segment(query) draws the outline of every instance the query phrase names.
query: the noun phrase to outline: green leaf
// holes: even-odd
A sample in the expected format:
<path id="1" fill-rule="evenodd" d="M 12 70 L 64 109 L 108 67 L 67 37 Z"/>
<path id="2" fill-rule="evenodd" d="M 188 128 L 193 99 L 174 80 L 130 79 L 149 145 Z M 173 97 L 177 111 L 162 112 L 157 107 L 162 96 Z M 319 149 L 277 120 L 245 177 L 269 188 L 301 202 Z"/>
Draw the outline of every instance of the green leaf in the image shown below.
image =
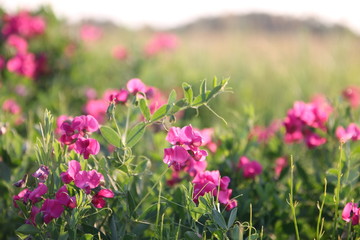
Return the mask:
<path id="1" fill-rule="evenodd" d="M 25 224 L 21 225 L 17 230 L 16 228 L 16 232 L 23 234 L 29 235 L 31 234 L 35 234 L 41 232 L 37 228 L 30 224 Z"/>
<path id="2" fill-rule="evenodd" d="M 217 81 L 217 77 L 215 76 L 213 79 L 213 88 L 214 88 L 218 85 Z"/>
<path id="3" fill-rule="evenodd" d="M 225 229 L 227 229 L 227 226 L 223 217 L 221 213 L 220 213 L 214 209 L 212 211 L 212 215 L 216 224 L 222 228 Z"/>
<path id="4" fill-rule="evenodd" d="M 175 90 L 173 89 L 169 95 L 168 101 L 168 105 L 170 105 L 170 106 L 174 104 L 176 100 L 177 95 Z"/>
<path id="5" fill-rule="evenodd" d="M 93 235 L 91 234 L 84 234 L 83 236 L 82 234 L 81 240 L 92 240 L 93 239 Z"/>
<path id="6" fill-rule="evenodd" d="M 338 169 L 334 168 L 329 169 L 326 173 L 328 173 L 326 174 L 337 176 L 338 174 Z"/>
<path id="7" fill-rule="evenodd" d="M 161 119 L 166 116 L 167 113 L 170 108 L 171 107 L 167 104 L 166 104 L 162 106 L 157 110 L 156 110 L 151 119 L 152 122 L 157 121 Z"/>
<path id="8" fill-rule="evenodd" d="M 101 134 L 105 139 L 107 142 L 114 146 L 118 148 L 120 148 L 122 147 L 121 143 L 121 139 L 119 135 L 116 131 L 111 128 L 107 126 L 102 126 L 100 129 Z"/>
<path id="9" fill-rule="evenodd" d="M 233 208 L 230 214 L 230 215 L 227 226 L 229 228 L 232 226 L 236 219 L 237 213 L 237 207 Z"/>
<path id="10" fill-rule="evenodd" d="M 219 85 L 219 86 L 214 87 L 207 96 L 207 101 L 208 101 L 216 95 L 222 88 L 223 87 Z"/>
<path id="11" fill-rule="evenodd" d="M 200 89 L 200 95 L 205 93 L 206 91 L 206 79 L 205 79 L 201 82 Z"/>
<path id="12" fill-rule="evenodd" d="M 146 100 L 143 98 L 142 97 L 139 101 L 139 106 L 142 113 L 146 120 L 149 120 L 151 117 L 150 109 L 148 108 Z"/>
<path id="13" fill-rule="evenodd" d="M 182 85 L 184 92 L 184 96 L 188 103 L 191 105 L 193 100 L 193 91 L 191 85 L 187 84 L 189 83 L 184 82 Z"/>
<path id="14" fill-rule="evenodd" d="M 193 101 L 191 106 L 196 107 L 201 105 L 207 102 L 208 96 L 210 93 L 210 91 L 207 91 L 206 93 L 198 95 L 199 96 L 195 97 L 194 101 Z"/>
<path id="15" fill-rule="evenodd" d="M 220 230 L 215 230 L 217 231 L 213 232 L 213 236 L 217 237 L 216 238 L 216 239 L 221 240 L 225 239 L 224 238 L 223 232 Z"/>
<path id="16" fill-rule="evenodd" d="M 64 233 L 60 233 L 58 240 L 67 240 L 69 238 L 69 234 L 66 232 L 62 232 Z"/>
<path id="17" fill-rule="evenodd" d="M 133 147 L 142 137 L 144 134 L 146 125 L 144 124 L 146 123 L 141 122 L 132 128 L 129 132 L 127 136 L 127 141 L 126 145 L 129 147 Z"/>
<path id="18" fill-rule="evenodd" d="M 198 235 L 194 232 L 190 231 L 186 231 L 188 232 L 185 232 L 185 239 L 190 240 L 201 240 L 200 236 L 199 238 Z"/>

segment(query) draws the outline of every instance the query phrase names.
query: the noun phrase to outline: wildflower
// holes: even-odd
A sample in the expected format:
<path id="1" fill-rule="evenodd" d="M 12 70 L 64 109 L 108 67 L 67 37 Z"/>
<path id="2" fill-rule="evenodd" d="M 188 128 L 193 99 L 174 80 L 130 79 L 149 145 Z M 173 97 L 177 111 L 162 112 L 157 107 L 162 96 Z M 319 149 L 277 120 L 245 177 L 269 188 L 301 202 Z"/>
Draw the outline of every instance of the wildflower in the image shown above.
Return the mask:
<path id="1" fill-rule="evenodd" d="M 38 178 L 40 182 L 45 182 L 47 179 L 50 172 L 49 173 L 49 168 L 47 166 L 43 165 L 41 165 L 38 170 L 34 173 L 32 175 L 33 177 Z"/>
<path id="2" fill-rule="evenodd" d="M 171 148 L 165 148 L 164 151 L 164 160 L 163 158 L 164 163 L 168 164 L 169 168 L 170 166 L 174 166 L 175 169 L 179 169 L 184 166 L 185 166 L 186 161 L 188 160 L 190 156 L 189 154 L 183 147 L 179 146 L 174 146 Z"/>
<path id="3" fill-rule="evenodd" d="M 86 24 L 81 27 L 80 32 L 81 39 L 86 42 L 93 42 L 98 40 L 102 37 L 103 33 L 101 29 L 99 27 L 92 25 Z"/>
<path id="4" fill-rule="evenodd" d="M 14 207 L 18 208 L 18 206 L 16 202 L 17 201 L 21 200 L 25 205 L 27 203 L 29 198 L 28 198 L 30 193 L 32 192 L 30 190 L 26 188 L 27 189 L 23 189 L 18 195 L 13 196 L 13 203 Z"/>
<path id="5" fill-rule="evenodd" d="M 99 123 L 101 123 L 105 122 L 106 113 L 108 106 L 108 102 L 104 100 L 99 100 L 91 99 L 93 100 L 88 100 L 88 101 L 84 107 L 84 112 L 89 115 L 93 116 Z"/>
<path id="6" fill-rule="evenodd" d="M 68 162 L 68 170 L 66 172 L 62 172 L 60 175 L 61 178 L 64 183 L 67 184 L 72 183 L 70 182 L 74 181 L 76 175 L 80 170 L 81 172 L 81 167 L 79 162 L 75 160 L 72 160 Z"/>
<path id="7" fill-rule="evenodd" d="M 242 169 L 243 173 L 243 176 L 246 178 L 254 178 L 262 173 L 262 167 L 260 163 L 256 161 L 250 161 L 247 157 L 243 156 L 241 157 L 240 157 L 237 168 L 240 169 Z"/>
<path id="8" fill-rule="evenodd" d="M 104 93 L 104 97 L 103 97 L 106 101 L 118 103 L 125 103 L 127 101 L 129 93 L 128 92 L 126 89 L 122 89 L 118 90 L 108 90 Z"/>
<path id="9" fill-rule="evenodd" d="M 15 73 L 21 76 L 27 77 L 31 79 L 34 79 L 36 74 L 36 59 L 34 54 L 32 53 L 19 53 L 7 61 L 7 67 L 8 71 Z"/>
<path id="10" fill-rule="evenodd" d="M 256 126 L 251 130 L 249 138 L 256 137 L 257 141 L 260 143 L 267 143 L 275 134 L 279 129 L 281 125 L 281 122 L 277 120 L 274 120 L 270 125 L 266 127 L 262 126 Z"/>
<path id="11" fill-rule="evenodd" d="M 63 185 L 56 193 L 55 198 L 63 205 L 68 207 L 72 209 L 76 207 L 77 203 L 76 202 L 76 198 L 75 196 L 71 197 L 69 196 L 68 191 L 66 185 Z"/>
<path id="12" fill-rule="evenodd" d="M 8 112 L 15 115 L 19 114 L 21 112 L 21 108 L 15 100 L 11 99 L 7 99 L 7 101 L 6 99 L 2 106 L 3 111 Z"/>
<path id="13" fill-rule="evenodd" d="M 355 108 L 359 106 L 360 104 L 360 88 L 356 86 L 350 86 L 344 90 L 342 94 L 345 99 L 349 102 L 351 107 Z"/>
<path id="14" fill-rule="evenodd" d="M 211 152 L 215 153 L 217 149 L 217 145 L 212 139 L 213 134 L 214 136 L 214 129 L 212 128 L 206 128 L 204 129 L 198 130 L 200 133 L 202 137 L 202 146 L 206 146 Z"/>
<path id="15" fill-rule="evenodd" d="M 336 130 L 336 136 L 340 141 L 345 142 L 349 140 L 355 141 L 360 140 L 360 128 L 354 123 L 350 123 L 346 129 L 345 129 L 341 126 L 339 126 Z"/>
<path id="16" fill-rule="evenodd" d="M 280 157 L 276 159 L 275 164 L 275 177 L 278 178 L 280 177 L 280 175 L 284 168 L 288 165 L 287 160 L 287 158 L 285 157 Z"/>
<path id="17" fill-rule="evenodd" d="M 125 60 L 127 58 L 128 54 L 126 48 L 125 48 L 121 46 L 117 46 L 112 49 L 112 55 L 114 59 L 121 60 Z"/>
<path id="18" fill-rule="evenodd" d="M 22 179 L 21 179 L 12 185 L 14 185 L 16 187 L 21 188 L 25 187 L 27 182 L 28 176 L 29 175 L 25 174 Z"/>
<path id="19" fill-rule="evenodd" d="M 342 213 L 342 219 L 347 222 L 352 222 L 352 225 L 357 225 L 359 224 L 359 220 L 360 210 L 358 207 L 358 205 L 359 204 L 350 202 L 345 205 L 345 206 Z"/>
<path id="20" fill-rule="evenodd" d="M 145 47 L 145 54 L 148 56 L 152 56 L 162 51 L 171 50 L 175 49 L 176 48 L 178 44 L 178 40 L 176 36 L 172 34 L 164 33 L 159 33 L 153 37 L 147 44 Z"/>
<path id="21" fill-rule="evenodd" d="M 79 137 L 75 143 L 75 147 L 74 150 L 79 154 L 83 155 L 84 159 L 88 159 L 90 154 L 93 155 L 95 155 L 99 153 L 100 149 L 100 145 L 98 141 L 94 139 L 90 138 L 86 138 L 80 137 L 80 139 Z"/>
<path id="22" fill-rule="evenodd" d="M 41 210 L 37 207 L 33 205 L 31 208 L 30 216 L 29 217 L 25 222 L 27 224 L 33 224 L 31 225 L 36 226 L 36 216 L 40 211 Z"/>
<path id="23" fill-rule="evenodd" d="M 112 198 L 114 197 L 114 193 L 111 190 L 107 189 L 101 189 L 100 191 L 93 196 L 92 200 L 92 204 L 97 208 L 102 208 L 106 206 L 106 202 L 105 202 L 104 198 Z"/>
<path id="24" fill-rule="evenodd" d="M 28 45 L 27 41 L 23 38 L 17 35 L 10 35 L 7 39 L 6 41 L 7 45 L 11 46 L 12 47 L 16 50 L 17 53 L 26 53 L 28 48 Z"/>
<path id="25" fill-rule="evenodd" d="M 42 197 L 46 192 L 47 194 L 48 189 L 46 185 L 42 183 L 39 183 L 38 187 L 34 189 L 34 190 L 29 193 L 28 199 L 33 203 L 39 202 L 42 198 Z"/>
<path id="26" fill-rule="evenodd" d="M 206 193 L 211 193 L 213 196 L 218 197 L 219 202 L 227 206 L 227 210 L 231 209 L 237 205 L 236 201 L 230 199 L 232 193 L 232 189 L 227 189 L 230 182 L 230 178 L 226 176 L 221 178 L 219 171 L 211 171 L 199 172 L 195 177 L 192 182 L 194 185 L 193 201 L 198 204 L 198 198 Z"/>
<path id="27" fill-rule="evenodd" d="M 141 92 L 145 93 L 147 89 L 146 85 L 139 79 L 137 78 L 136 78 L 129 80 L 127 83 L 127 90 L 134 95 L 139 92 Z"/>
<path id="28" fill-rule="evenodd" d="M 45 30 L 46 24 L 43 18 L 39 16 L 32 16 L 26 11 L 21 11 L 16 15 L 5 15 L 4 20 L 4 24 L 2 29 L 2 33 L 6 36 L 8 36 L 12 34 L 17 34 L 26 38 L 29 38 L 34 36 L 43 34 L 44 30 Z"/>
<path id="29" fill-rule="evenodd" d="M 47 224 L 54 219 L 59 218 L 63 212 L 64 210 L 63 205 L 58 200 L 54 199 L 46 199 L 43 204 L 40 210 L 43 214 L 43 219 L 46 224 Z"/>

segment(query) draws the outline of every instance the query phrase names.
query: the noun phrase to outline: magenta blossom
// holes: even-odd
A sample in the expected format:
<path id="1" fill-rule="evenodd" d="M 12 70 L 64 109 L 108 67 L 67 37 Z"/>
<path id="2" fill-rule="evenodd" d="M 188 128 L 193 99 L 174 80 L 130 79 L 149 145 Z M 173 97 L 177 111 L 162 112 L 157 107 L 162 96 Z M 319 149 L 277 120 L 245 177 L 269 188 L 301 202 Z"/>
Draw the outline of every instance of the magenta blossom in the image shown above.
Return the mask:
<path id="1" fill-rule="evenodd" d="M 100 149 L 100 145 L 98 141 L 94 139 L 90 138 L 85 138 L 79 137 L 75 143 L 75 147 L 74 149 L 76 153 L 83 155 L 84 159 L 88 159 L 90 154 L 93 155 L 95 155 L 99 153 Z"/>
<path id="2" fill-rule="evenodd" d="M 32 206 L 31 211 L 29 218 L 24 222 L 27 224 L 33 224 L 31 225 L 36 226 L 36 216 L 40 211 L 40 209 L 38 207 L 34 206 Z"/>
<path id="3" fill-rule="evenodd" d="M 214 129 L 212 128 L 206 128 L 204 129 L 198 130 L 200 133 L 202 137 L 202 146 L 206 146 L 212 153 L 215 153 L 217 149 L 217 145 L 212 139 L 212 138 L 214 134 Z"/>
<path id="4" fill-rule="evenodd" d="M 32 53 L 19 53 L 7 61 L 7 67 L 8 71 L 9 71 L 28 78 L 33 79 L 35 78 L 37 65 L 36 64 L 36 58 L 34 54 Z"/>
<path id="5" fill-rule="evenodd" d="M 8 112 L 12 114 L 16 115 L 20 113 L 21 113 L 21 108 L 15 100 L 11 99 L 8 99 L 3 103 L 2 108 L 4 112 Z"/>
<path id="6" fill-rule="evenodd" d="M 38 178 L 39 181 L 43 183 L 44 182 L 46 181 L 50 172 L 48 167 L 44 165 L 41 165 L 38 170 L 34 173 L 32 175 L 33 177 Z"/>
<path id="7" fill-rule="evenodd" d="M 221 178 L 219 171 L 206 171 L 204 172 L 199 172 L 195 177 L 192 182 L 194 185 L 193 201 L 198 204 L 198 198 L 206 193 L 211 193 L 214 197 L 218 197 L 219 202 L 225 205 L 227 210 L 230 210 L 236 206 L 238 201 L 230 199 L 232 193 L 232 189 L 227 189 L 230 182 L 230 178 L 226 176 Z"/>
<path id="8" fill-rule="evenodd" d="M 20 201 L 21 200 L 25 205 L 28 201 L 29 200 L 29 196 L 31 192 L 30 190 L 26 188 L 27 189 L 23 189 L 18 195 L 13 196 L 13 203 L 14 207 L 18 208 L 18 206 L 16 202 L 16 201 Z"/>
<path id="9" fill-rule="evenodd" d="M 63 185 L 56 193 L 55 198 L 56 196 L 56 200 L 57 200 L 64 206 L 68 207 L 72 209 L 76 207 L 77 205 L 76 201 L 76 197 L 75 196 L 71 197 L 69 196 L 68 191 L 66 185 Z"/>
<path id="10" fill-rule="evenodd" d="M 354 86 L 350 86 L 344 90 L 342 94 L 345 99 L 349 102 L 351 107 L 356 108 L 359 106 L 360 106 L 360 87 Z"/>
<path id="11" fill-rule="evenodd" d="M 36 203 L 42 200 L 42 196 L 46 193 L 47 193 L 48 189 L 46 185 L 42 183 L 39 183 L 38 187 L 34 189 L 34 190 L 30 192 L 28 198 L 32 203 Z"/>
<path id="12" fill-rule="evenodd" d="M 251 130 L 249 138 L 255 137 L 259 143 L 265 143 L 265 144 L 274 136 L 281 126 L 281 121 L 277 120 L 274 120 L 270 125 L 266 127 L 262 126 L 256 126 Z"/>
<path id="13" fill-rule="evenodd" d="M 342 219 L 347 222 L 352 222 L 352 225 L 358 225 L 359 223 L 360 208 L 358 208 L 358 204 L 356 203 L 352 203 L 350 202 L 345 205 L 345 206 L 342 213 Z"/>
<path id="14" fill-rule="evenodd" d="M 147 44 L 145 47 L 145 52 L 147 56 L 151 56 L 156 54 L 162 51 L 166 51 L 175 49 L 176 48 L 178 44 L 178 40 L 176 36 L 172 34 L 164 33 L 159 33 L 153 37 Z"/>
<path id="15" fill-rule="evenodd" d="M 121 60 L 125 60 L 127 58 L 128 54 L 127 49 L 122 46 L 117 46 L 112 49 L 112 55 L 114 59 Z"/>
<path id="16" fill-rule="evenodd" d="M 12 47 L 16 50 L 17 53 L 26 53 L 28 48 L 28 44 L 27 41 L 23 38 L 19 36 L 15 35 L 10 35 L 7 39 L 6 41 L 7 45 L 11 46 Z"/>
<path id="17" fill-rule="evenodd" d="M 191 149 L 195 149 L 202 145 L 203 139 L 203 138 L 200 132 L 192 127 L 193 126 L 189 125 L 182 128 L 174 127 L 170 128 L 168 133 L 166 137 L 166 140 L 170 143 L 174 145 L 185 145 Z"/>
<path id="18" fill-rule="evenodd" d="M 346 142 L 349 140 L 356 141 L 360 140 L 360 128 L 354 123 L 350 123 L 346 129 L 345 129 L 341 126 L 339 126 L 336 130 L 336 137 L 342 142 Z"/>
<path id="19" fill-rule="evenodd" d="M 275 173 L 275 177 L 278 178 L 279 178 L 281 173 L 286 166 L 287 168 L 288 162 L 286 157 L 280 157 L 276 159 L 275 164 L 275 170 L 274 168 Z"/>
<path id="20" fill-rule="evenodd" d="M 106 206 L 106 200 L 105 202 L 104 198 L 112 198 L 114 197 L 114 193 L 111 190 L 107 189 L 101 189 L 100 191 L 93 196 L 92 200 L 92 204 L 97 208 L 102 208 Z"/>
<path id="21" fill-rule="evenodd" d="M 180 146 L 173 146 L 172 148 L 168 148 L 164 149 L 164 157 L 163 161 L 170 167 L 170 166 L 174 166 L 174 168 L 178 170 L 182 167 L 185 166 L 186 162 L 190 157 L 189 153 L 182 147 Z"/>
<path id="22" fill-rule="evenodd" d="M 2 29 L 2 33 L 6 36 L 8 36 L 12 34 L 17 34 L 27 38 L 34 37 L 32 36 L 43 34 L 44 30 L 45 30 L 46 24 L 43 18 L 39 16 L 32 16 L 26 11 L 22 11 L 15 15 L 5 15 L 4 20 L 4 24 Z"/>
<path id="23" fill-rule="evenodd" d="M 104 100 L 97 100 L 91 99 L 93 100 L 88 100 L 88 101 L 84 107 L 84 112 L 89 115 L 91 115 L 100 123 L 104 123 L 108 106 L 108 102 Z"/>
<path id="24" fill-rule="evenodd" d="M 262 172 L 262 167 L 260 163 L 256 161 L 250 161 L 246 156 L 242 156 L 241 158 L 240 156 L 239 162 L 237 168 L 242 170 L 244 178 L 253 178 L 253 180 L 256 176 L 261 174 Z"/>
<path id="25" fill-rule="evenodd" d="M 121 103 L 125 103 L 127 101 L 129 94 L 127 90 L 125 89 L 121 89 L 119 90 L 108 90 L 104 93 L 104 97 L 103 97 L 106 101 L 110 102 Z"/>
<path id="26" fill-rule="evenodd" d="M 68 162 L 68 170 L 66 172 L 62 172 L 60 175 L 61 178 L 64 183 L 67 184 L 72 183 L 70 182 L 74 181 L 76 175 L 80 170 L 81 172 L 81 166 L 79 162 L 75 160 L 72 160 Z"/>
<path id="27" fill-rule="evenodd" d="M 103 33 L 101 29 L 99 27 L 92 25 L 86 24 L 81 27 L 80 34 L 82 40 L 86 42 L 94 42 L 98 40 L 102 37 Z"/>
<path id="28" fill-rule="evenodd" d="M 131 93 L 135 95 L 136 93 L 140 92 L 145 93 L 147 91 L 147 87 L 140 79 L 136 78 L 132 79 L 127 82 L 127 90 Z"/>
<path id="29" fill-rule="evenodd" d="M 61 202 L 55 199 L 46 199 L 43 204 L 40 210 L 43 214 L 43 219 L 46 224 L 47 224 L 54 219 L 59 218 L 63 212 L 64 210 L 63 206 Z"/>

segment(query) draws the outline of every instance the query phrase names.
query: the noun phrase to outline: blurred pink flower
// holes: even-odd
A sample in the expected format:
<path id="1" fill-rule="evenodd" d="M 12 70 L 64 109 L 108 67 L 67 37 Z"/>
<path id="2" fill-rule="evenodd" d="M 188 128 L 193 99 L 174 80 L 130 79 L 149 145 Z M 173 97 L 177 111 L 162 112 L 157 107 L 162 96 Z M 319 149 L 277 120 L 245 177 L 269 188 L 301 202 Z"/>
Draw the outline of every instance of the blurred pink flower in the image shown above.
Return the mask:
<path id="1" fill-rule="evenodd" d="M 80 32 L 81 39 L 86 42 L 93 42 L 98 40 L 102 37 L 103 33 L 101 29 L 98 27 L 93 25 L 87 24 L 86 24 L 81 27 Z"/>
<path id="2" fill-rule="evenodd" d="M 3 103 L 2 108 L 4 112 L 8 112 L 12 114 L 16 115 L 21 113 L 21 108 L 17 103 L 15 100 L 11 99 L 8 99 Z"/>
<path id="3" fill-rule="evenodd" d="M 245 156 L 241 156 L 243 157 L 240 157 L 237 168 L 242 170 L 244 178 L 250 178 L 254 179 L 256 176 L 261 174 L 262 172 L 262 167 L 260 163 L 256 161 L 251 161 Z"/>
<path id="4" fill-rule="evenodd" d="M 147 91 L 147 87 L 146 86 L 140 79 L 136 78 L 132 79 L 130 79 L 127 83 L 127 90 L 134 95 L 139 92 L 145 93 Z"/>
<path id="5" fill-rule="evenodd" d="M 128 53 L 126 49 L 122 46 L 117 46 L 112 49 L 112 54 L 113 58 L 117 59 L 118 60 L 124 60 L 128 57 Z"/>
<path id="6" fill-rule="evenodd" d="M 91 115 L 100 123 L 104 123 L 108 106 L 108 103 L 104 100 L 88 100 L 88 101 L 84 107 L 84 112 L 89 115 Z"/>
<path id="7" fill-rule="evenodd" d="M 281 126 L 282 125 L 280 120 L 274 120 L 270 125 L 266 127 L 262 126 L 254 126 L 250 133 L 249 138 L 256 137 L 257 141 L 260 143 L 264 143 L 266 144 L 276 133 L 280 128 Z"/>
<path id="8" fill-rule="evenodd" d="M 103 99 L 109 102 L 121 103 L 125 103 L 127 101 L 129 94 L 127 90 L 123 89 L 117 90 L 110 89 L 106 90 L 104 94 Z"/>
<path id="9" fill-rule="evenodd" d="M 40 211 L 41 210 L 37 207 L 33 205 L 31 208 L 30 216 L 29 217 L 25 222 L 27 224 L 33 224 L 31 225 L 36 226 L 36 216 Z"/>
<path id="10" fill-rule="evenodd" d="M 43 183 L 39 183 L 37 188 L 30 192 L 28 198 L 33 204 L 39 202 L 42 198 L 42 197 L 48 190 L 47 186 Z"/>
<path id="11" fill-rule="evenodd" d="M 198 204 L 198 198 L 206 193 L 211 193 L 214 197 L 218 197 L 219 202 L 225 205 L 227 210 L 231 210 L 233 207 L 237 206 L 237 202 L 230 199 L 232 193 L 232 189 L 227 189 L 230 182 L 230 178 L 226 176 L 221 178 L 219 171 L 209 171 L 199 172 L 195 177 L 192 182 L 194 184 L 193 201 Z"/>
<path id="12" fill-rule="evenodd" d="M 17 53 L 26 53 L 28 48 L 28 45 L 27 41 L 23 38 L 17 35 L 10 35 L 7 39 L 6 41 L 7 45 L 11 46 L 12 47 L 16 50 Z"/>
<path id="13" fill-rule="evenodd" d="M 336 130 L 336 135 L 339 140 L 339 141 L 344 142 L 348 142 L 346 141 L 351 140 L 355 141 L 360 140 L 360 128 L 354 123 L 350 123 L 346 129 L 345 129 L 341 126 L 339 126 Z"/>
<path id="14" fill-rule="evenodd" d="M 107 189 L 101 189 L 100 191 L 93 196 L 92 200 L 92 204 L 97 208 L 102 208 L 106 206 L 106 202 L 105 202 L 104 198 L 112 198 L 114 197 L 114 193 L 111 190 Z"/>
<path id="15" fill-rule="evenodd" d="M 76 207 L 77 205 L 76 201 L 76 197 L 75 196 L 71 197 L 69 195 L 66 185 L 63 185 L 56 193 L 55 197 L 59 202 L 61 204 L 72 209 Z"/>
<path id="16" fill-rule="evenodd" d="M 177 36 L 173 34 L 163 33 L 158 33 L 146 44 L 145 49 L 145 54 L 149 56 L 151 56 L 157 54 L 162 51 L 172 50 L 176 48 L 178 45 L 178 40 Z"/>
<path id="17" fill-rule="evenodd" d="M 19 84 L 15 86 L 15 93 L 19 95 L 20 96 L 24 97 L 28 95 L 28 91 L 26 86 L 21 84 Z"/>
<path id="18" fill-rule="evenodd" d="M 96 99 L 97 93 L 95 89 L 93 88 L 88 87 L 88 88 L 85 89 L 85 95 L 88 100 L 91 100 Z"/>
<path id="19" fill-rule="evenodd" d="M 347 222 L 352 222 L 352 225 L 357 225 L 359 224 L 359 220 L 360 210 L 357 203 L 352 203 L 350 202 L 345 205 L 345 206 L 342 213 L 342 219 Z"/>
<path id="20" fill-rule="evenodd" d="M 275 177 L 278 178 L 279 178 L 281 173 L 285 167 L 287 167 L 288 164 L 287 159 L 286 157 L 280 157 L 276 159 L 275 164 Z"/>
<path id="21" fill-rule="evenodd" d="M 360 87 L 354 86 L 348 86 L 342 93 L 343 97 L 349 102 L 351 107 L 355 108 L 359 106 L 360 104 Z"/>
<path id="22" fill-rule="evenodd" d="M 35 55 L 31 53 L 19 53 L 7 61 L 7 67 L 8 71 L 15 73 L 19 75 L 27 77 L 31 79 L 34 79 L 36 75 L 36 68 L 37 68 Z"/>
<path id="23" fill-rule="evenodd" d="M 32 16 L 26 11 L 20 11 L 18 14 L 14 15 L 5 15 L 3 19 L 4 23 L 3 27 L 2 28 L 2 33 L 6 36 L 8 36 L 12 34 L 17 34 L 22 36 L 26 38 L 29 38 L 34 36 L 43 34 L 45 30 L 46 24 L 43 18 L 39 16 Z"/>
<path id="24" fill-rule="evenodd" d="M 28 188 L 24 189 L 17 194 L 18 195 L 13 196 L 13 204 L 15 208 L 18 208 L 18 206 L 16 202 L 16 201 L 20 201 L 21 200 L 25 205 L 28 202 L 29 198 L 29 196 L 31 192 Z"/>

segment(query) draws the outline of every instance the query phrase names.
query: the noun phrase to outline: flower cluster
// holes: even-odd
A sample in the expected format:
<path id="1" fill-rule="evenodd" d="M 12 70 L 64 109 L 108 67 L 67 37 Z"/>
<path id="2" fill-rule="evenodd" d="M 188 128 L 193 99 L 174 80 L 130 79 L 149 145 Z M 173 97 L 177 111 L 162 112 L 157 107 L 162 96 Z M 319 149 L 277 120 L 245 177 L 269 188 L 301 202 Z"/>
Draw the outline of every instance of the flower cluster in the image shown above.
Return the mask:
<path id="1" fill-rule="evenodd" d="M 55 198 L 53 199 L 49 198 L 45 199 L 44 196 L 48 192 L 48 188 L 44 182 L 45 182 L 48 177 L 49 173 L 49 168 L 43 165 L 32 175 L 37 178 L 40 182 L 36 188 L 31 191 L 27 188 L 24 189 L 19 193 L 13 197 L 13 203 L 16 208 L 19 208 L 19 204 L 20 202 L 25 205 L 30 205 L 31 209 L 30 217 L 26 221 L 27 224 L 37 225 L 35 220 L 37 214 L 41 213 L 43 221 L 47 224 L 55 218 L 59 218 L 65 210 L 64 206 L 72 209 L 76 207 L 77 205 L 75 196 L 71 197 L 65 184 L 55 193 Z M 18 183 L 13 184 L 18 187 L 26 187 L 26 177 L 17 182 Z M 43 200 L 42 206 L 40 208 L 35 205 Z"/>
<path id="2" fill-rule="evenodd" d="M 206 193 L 211 193 L 213 196 L 218 197 L 219 202 L 225 205 L 227 210 L 231 210 L 233 208 L 237 206 L 237 201 L 230 198 L 232 193 L 232 189 L 228 189 L 230 181 L 229 177 L 225 176 L 221 178 L 220 172 L 216 170 L 217 171 L 209 171 L 199 172 L 195 177 L 192 182 L 194 185 L 193 199 L 195 203 L 198 203 L 198 198 Z"/>
<path id="3" fill-rule="evenodd" d="M 208 155 L 206 151 L 198 148 L 202 145 L 203 139 L 199 131 L 195 130 L 191 125 L 182 128 L 174 127 L 170 128 L 166 138 L 167 141 L 174 146 L 164 149 L 164 157 L 163 161 L 170 167 L 172 165 L 175 170 L 179 170 L 185 167 L 189 163 L 187 162 L 192 160 L 197 161 L 204 161 L 207 155 Z"/>
<path id="4" fill-rule="evenodd" d="M 36 55 L 28 51 L 28 43 L 27 39 L 37 35 L 43 34 L 46 26 L 44 19 L 39 16 L 32 16 L 26 11 L 22 11 L 15 15 L 5 15 L 4 20 L 4 24 L 2 28 L 2 33 L 6 40 L 6 45 L 13 49 L 15 53 L 6 63 L 7 70 L 22 76 L 32 79 L 47 71 L 47 57 L 43 54 Z M 1 59 L 1 65 L 5 65 L 5 60 Z"/>
<path id="5" fill-rule="evenodd" d="M 242 170 L 243 176 L 245 178 L 254 178 L 262 173 L 262 167 L 260 163 L 254 160 L 255 161 L 251 161 L 245 156 L 243 156 L 239 158 L 239 162 L 238 163 L 237 168 Z"/>
<path id="6" fill-rule="evenodd" d="M 281 126 L 281 122 L 278 120 L 274 120 L 270 125 L 266 127 L 262 126 L 254 126 L 250 133 L 249 138 L 251 138 L 255 137 L 259 143 L 267 143 L 275 134 L 280 128 Z"/>
<path id="7" fill-rule="evenodd" d="M 89 134 L 98 130 L 99 129 L 99 125 L 96 119 L 90 115 L 84 115 L 73 118 L 73 120 L 66 120 L 62 123 L 60 128 L 61 132 L 60 142 L 66 145 L 69 145 L 70 149 L 74 149 L 76 153 L 83 155 L 84 159 L 88 159 L 90 154 L 95 155 L 100 151 L 100 145 L 98 141 L 94 139 L 88 137 Z"/>
<path id="8" fill-rule="evenodd" d="M 345 205 L 345 206 L 342 213 L 342 219 L 347 222 L 351 222 L 353 226 L 354 225 L 358 225 L 359 223 L 360 208 L 358 208 L 358 205 L 359 204 L 350 202 Z"/>
<path id="9" fill-rule="evenodd" d="M 360 128 L 354 123 L 352 123 L 348 125 L 348 126 L 345 130 L 344 127 L 340 126 L 336 129 L 336 135 L 340 142 L 345 142 L 349 140 L 356 141 L 360 140 Z"/>
<path id="10" fill-rule="evenodd" d="M 351 107 L 355 108 L 359 106 L 360 104 L 360 87 L 354 86 L 348 86 L 342 93 L 343 97 L 350 103 Z"/>
<path id="11" fill-rule="evenodd" d="M 292 109 L 289 110 L 285 119 L 283 123 L 285 127 L 286 131 L 285 138 L 285 142 L 288 143 L 298 142 L 304 139 L 306 144 L 309 148 L 313 148 L 321 145 L 325 143 L 326 139 L 318 135 L 315 130 L 318 130 L 325 133 L 326 131 L 326 123 L 333 108 L 324 100 L 320 96 L 309 103 L 305 103 L 300 101 L 295 102 Z"/>
<path id="12" fill-rule="evenodd" d="M 93 42 L 98 40 L 102 37 L 103 33 L 102 30 L 98 27 L 93 25 L 87 24 L 86 24 L 82 26 L 80 30 L 80 35 L 81 39 L 85 42 Z"/>
<path id="13" fill-rule="evenodd" d="M 103 198 L 113 198 L 114 194 L 111 190 L 107 189 L 102 189 L 96 192 L 95 189 L 97 188 L 104 182 L 104 178 L 102 174 L 97 172 L 96 170 L 84 171 L 81 170 L 81 166 L 79 162 L 75 160 L 71 160 L 68 164 L 68 170 L 65 172 L 61 172 L 60 176 L 62 180 L 65 184 L 69 184 L 74 182 L 75 186 L 79 188 L 84 190 L 86 194 L 90 194 L 93 190 L 95 193 L 92 198 L 93 205 L 97 208 L 102 208 L 107 204 Z"/>

